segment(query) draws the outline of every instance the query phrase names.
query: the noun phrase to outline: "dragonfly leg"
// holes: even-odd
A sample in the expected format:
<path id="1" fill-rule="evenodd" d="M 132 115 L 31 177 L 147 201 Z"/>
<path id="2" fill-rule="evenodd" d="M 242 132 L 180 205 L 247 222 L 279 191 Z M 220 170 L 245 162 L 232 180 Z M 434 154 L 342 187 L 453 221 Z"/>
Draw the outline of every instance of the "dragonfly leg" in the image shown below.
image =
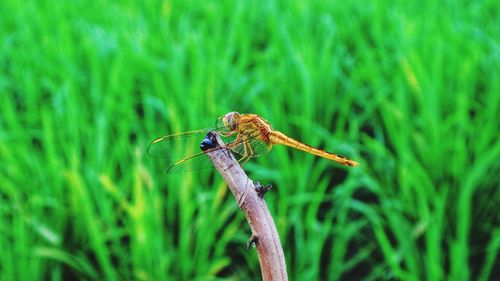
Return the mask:
<path id="1" fill-rule="evenodd" d="M 217 132 L 218 134 L 224 137 L 228 137 L 232 136 L 237 133 L 236 129 L 235 131 L 231 131 L 227 133 L 221 132 Z"/>
<path id="2" fill-rule="evenodd" d="M 241 134 L 238 134 L 235 140 L 232 141 L 226 144 L 226 146 L 230 148 L 234 151 L 235 151 L 237 147 L 240 143 L 242 139 Z"/>
<path id="3" fill-rule="evenodd" d="M 226 151 L 228 152 L 227 153 L 231 154 L 230 150 L 231 151 L 239 156 L 242 156 L 242 158 L 238 159 L 237 162 L 239 163 L 246 158 L 247 151 L 246 150 L 245 144 L 242 140 L 242 135 L 240 134 L 238 134 L 235 140 L 232 141 L 226 144 L 226 147 L 230 149 Z M 241 145 L 243 145 L 243 152 L 239 151 L 241 150 Z M 232 166 L 232 165 L 228 167 L 225 168 L 228 169 Z"/>
<path id="4" fill-rule="evenodd" d="M 235 152 L 241 156 L 243 156 L 241 158 L 236 161 L 242 166 L 242 163 L 245 163 L 248 155 L 246 144 L 244 137 L 243 138 L 241 134 L 238 134 L 237 138 L 232 142 L 227 145 Z M 243 146 L 243 152 L 239 151 L 240 149 L 241 151 L 241 146 Z"/>
<path id="5" fill-rule="evenodd" d="M 254 153 L 252 147 L 251 148 L 250 142 L 246 141 L 245 140 L 245 144 L 247 145 L 249 151 L 248 156 L 250 159 Z"/>
<path id="6" fill-rule="evenodd" d="M 253 151 L 251 146 L 248 141 L 247 142 L 245 137 L 243 141 L 244 143 L 244 157 L 239 161 L 240 165 L 241 166 L 242 166 L 252 157 Z"/>

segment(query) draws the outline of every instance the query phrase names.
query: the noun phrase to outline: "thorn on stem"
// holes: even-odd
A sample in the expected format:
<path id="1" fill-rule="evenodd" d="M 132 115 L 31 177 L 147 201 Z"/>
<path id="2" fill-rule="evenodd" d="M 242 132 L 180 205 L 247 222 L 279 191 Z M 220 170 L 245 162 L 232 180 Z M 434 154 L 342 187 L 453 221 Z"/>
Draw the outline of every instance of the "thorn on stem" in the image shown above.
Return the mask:
<path id="1" fill-rule="evenodd" d="M 255 181 L 254 180 L 255 190 L 257 193 L 259 198 L 262 199 L 267 192 L 272 189 L 272 185 L 266 185 L 264 186 L 259 183 L 261 182 Z"/>
<path id="2" fill-rule="evenodd" d="M 254 247 L 255 247 L 259 240 L 258 236 L 257 236 L 253 234 L 252 235 L 248 241 L 247 244 L 247 249 L 249 250 Z"/>

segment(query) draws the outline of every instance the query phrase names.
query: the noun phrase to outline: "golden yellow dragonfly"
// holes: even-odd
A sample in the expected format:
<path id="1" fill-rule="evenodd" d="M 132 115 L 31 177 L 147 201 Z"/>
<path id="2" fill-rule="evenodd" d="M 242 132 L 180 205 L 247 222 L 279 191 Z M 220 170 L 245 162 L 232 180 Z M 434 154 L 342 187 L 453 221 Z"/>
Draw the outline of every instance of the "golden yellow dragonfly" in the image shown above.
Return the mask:
<path id="1" fill-rule="evenodd" d="M 148 147 L 148 153 L 154 157 L 166 158 L 169 162 L 167 173 L 181 172 L 199 169 L 212 166 L 205 152 L 199 150 L 199 146 L 195 145 L 194 141 L 198 142 L 203 138 L 203 134 L 213 131 L 224 138 L 230 139 L 225 146 L 230 149 L 242 165 L 251 158 L 260 156 L 270 151 L 273 145 L 284 145 L 316 155 L 344 165 L 353 167 L 358 165 L 357 162 L 336 154 L 325 151 L 308 145 L 298 141 L 278 131 L 272 129 L 271 125 L 262 117 L 256 114 L 240 114 L 237 112 L 230 112 L 223 116 L 219 117 L 215 128 L 211 129 L 205 129 L 181 133 L 160 137 L 152 141 Z M 211 149 L 220 149 L 225 147 L 216 147 Z"/>

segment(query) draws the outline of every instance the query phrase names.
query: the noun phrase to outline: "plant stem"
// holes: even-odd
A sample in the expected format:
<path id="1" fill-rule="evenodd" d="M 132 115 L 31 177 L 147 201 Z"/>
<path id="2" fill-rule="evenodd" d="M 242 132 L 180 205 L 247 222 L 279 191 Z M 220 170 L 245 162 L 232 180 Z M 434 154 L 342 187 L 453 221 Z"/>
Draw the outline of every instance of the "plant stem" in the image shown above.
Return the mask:
<path id="1" fill-rule="evenodd" d="M 259 196 L 258 189 L 253 181 L 248 177 L 234 157 L 227 149 L 207 149 L 206 153 L 224 179 L 246 217 L 252 231 L 252 236 L 248 244 L 255 244 L 258 254 L 261 267 L 262 276 L 264 281 L 283 281 L 288 280 L 285 260 L 278 233 L 272 217 L 262 196 Z M 211 132 L 206 136 L 216 147 L 225 145 L 217 134 Z"/>

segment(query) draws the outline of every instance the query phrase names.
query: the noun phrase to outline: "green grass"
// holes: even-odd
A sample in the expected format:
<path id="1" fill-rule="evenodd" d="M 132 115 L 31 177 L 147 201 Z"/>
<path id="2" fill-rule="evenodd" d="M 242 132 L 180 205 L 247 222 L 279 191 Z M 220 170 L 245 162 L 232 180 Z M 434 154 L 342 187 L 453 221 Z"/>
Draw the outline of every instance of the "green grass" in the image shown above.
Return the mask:
<path id="1" fill-rule="evenodd" d="M 500 275 L 500 219 L 498 211 L 500 204 L 500 120 L 500 25 L 497 1 L 411 1 L 337 2 L 329 1 L 150 1 L 143 3 L 136 1 L 4 1 L 0 2 L 0 242 L 0 280 L 260 280 L 257 253 L 244 249 L 251 232 L 219 175 L 211 171 L 168 176 L 162 172 L 166 164 L 144 154 L 148 143 L 157 136 L 211 126 L 216 117 L 233 110 L 261 114 L 277 129 L 310 144 L 345 155 L 361 162 L 360 168 L 344 168 L 306 154 L 280 147 L 245 166 L 252 178 L 275 187 L 266 197 L 284 246 L 290 280 L 493 280 Z"/>

